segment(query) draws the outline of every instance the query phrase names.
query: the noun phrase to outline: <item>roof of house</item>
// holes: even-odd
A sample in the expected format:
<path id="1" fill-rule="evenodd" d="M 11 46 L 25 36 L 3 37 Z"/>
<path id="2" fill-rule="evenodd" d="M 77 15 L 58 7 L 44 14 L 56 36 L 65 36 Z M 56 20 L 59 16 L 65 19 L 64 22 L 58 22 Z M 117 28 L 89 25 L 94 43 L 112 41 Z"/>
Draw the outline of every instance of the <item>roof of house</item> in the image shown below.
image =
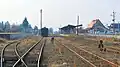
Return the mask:
<path id="1" fill-rule="evenodd" d="M 73 25 L 68 25 L 61 28 L 59 29 L 70 29 L 71 28 L 72 29 L 76 27 L 82 26 L 82 24 L 80 25 L 75 26 Z"/>
<path id="2" fill-rule="evenodd" d="M 72 29 L 76 27 L 77 26 L 72 25 L 69 25 L 65 26 L 59 29 L 67 29 L 72 28 Z"/>
<path id="3" fill-rule="evenodd" d="M 102 23 L 99 19 L 95 19 L 97 20 L 92 20 L 92 21 L 89 25 L 88 23 L 88 28 L 91 29 L 98 28 L 99 27 L 100 28 L 107 29 Z"/>

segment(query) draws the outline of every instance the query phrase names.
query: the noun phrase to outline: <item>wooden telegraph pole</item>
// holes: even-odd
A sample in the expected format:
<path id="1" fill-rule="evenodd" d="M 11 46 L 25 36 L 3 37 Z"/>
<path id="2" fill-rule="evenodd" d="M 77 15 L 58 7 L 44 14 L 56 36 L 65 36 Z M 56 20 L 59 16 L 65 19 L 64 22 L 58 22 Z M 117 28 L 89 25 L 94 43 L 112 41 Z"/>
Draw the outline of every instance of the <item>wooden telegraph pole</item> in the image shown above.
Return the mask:
<path id="1" fill-rule="evenodd" d="M 112 15 L 111 13 L 113 23 L 115 23 L 115 19 L 116 21 L 115 16 L 116 12 L 113 11 Z M 115 27 L 113 25 L 113 31 L 115 35 Z"/>

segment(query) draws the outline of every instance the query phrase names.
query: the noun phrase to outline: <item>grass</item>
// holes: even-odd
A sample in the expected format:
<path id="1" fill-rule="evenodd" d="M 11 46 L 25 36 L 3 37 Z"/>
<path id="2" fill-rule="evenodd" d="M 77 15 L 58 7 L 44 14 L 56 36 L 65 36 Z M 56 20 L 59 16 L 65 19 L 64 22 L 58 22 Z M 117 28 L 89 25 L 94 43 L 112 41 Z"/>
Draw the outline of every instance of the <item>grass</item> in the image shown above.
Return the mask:
<path id="1" fill-rule="evenodd" d="M 100 37 L 96 38 L 98 37 L 94 37 L 88 36 L 90 37 L 84 36 L 75 36 L 71 35 L 73 36 L 65 37 L 65 38 L 75 42 L 77 42 L 81 44 L 87 45 L 91 45 L 91 46 L 96 44 L 97 46 L 99 44 L 99 40 L 101 39 L 105 42 L 102 43 L 107 46 L 111 46 L 115 43 L 112 42 L 120 42 L 120 39 L 114 38 L 104 38 L 102 37 L 98 38 Z"/>
<path id="2" fill-rule="evenodd" d="M 104 45 L 108 46 L 112 46 L 113 44 L 114 43 L 105 41 L 104 44 Z"/>

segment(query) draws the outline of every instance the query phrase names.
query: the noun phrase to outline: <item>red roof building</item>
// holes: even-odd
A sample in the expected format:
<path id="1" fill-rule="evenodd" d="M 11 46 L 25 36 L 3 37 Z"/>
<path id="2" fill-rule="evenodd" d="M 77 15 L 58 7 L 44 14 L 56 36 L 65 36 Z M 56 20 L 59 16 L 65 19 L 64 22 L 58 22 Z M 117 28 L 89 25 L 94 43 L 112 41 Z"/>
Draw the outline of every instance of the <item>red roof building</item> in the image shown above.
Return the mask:
<path id="1" fill-rule="evenodd" d="M 99 19 L 95 19 L 97 20 L 93 20 L 89 23 L 91 24 L 88 24 L 88 28 L 90 32 L 95 33 L 101 33 L 102 32 L 103 33 L 107 31 L 108 30 L 102 23 Z"/>

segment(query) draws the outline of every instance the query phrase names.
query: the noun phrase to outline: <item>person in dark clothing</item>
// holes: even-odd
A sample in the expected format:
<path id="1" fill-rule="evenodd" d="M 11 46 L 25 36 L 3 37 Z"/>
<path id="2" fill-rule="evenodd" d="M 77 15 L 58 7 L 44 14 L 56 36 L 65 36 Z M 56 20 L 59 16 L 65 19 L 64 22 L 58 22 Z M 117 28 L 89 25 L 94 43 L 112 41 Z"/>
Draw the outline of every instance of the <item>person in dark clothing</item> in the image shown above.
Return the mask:
<path id="1" fill-rule="evenodd" d="M 52 43 L 54 43 L 54 37 L 52 37 L 51 40 Z"/>
<path id="2" fill-rule="evenodd" d="M 104 41 L 100 40 L 100 44 L 99 44 L 98 48 L 104 48 L 103 42 Z"/>
<path id="3" fill-rule="evenodd" d="M 103 41 L 104 40 L 100 40 L 100 44 L 99 44 L 98 48 L 100 48 L 100 51 L 104 51 L 102 50 L 106 51 L 106 48 L 104 48 Z"/>

